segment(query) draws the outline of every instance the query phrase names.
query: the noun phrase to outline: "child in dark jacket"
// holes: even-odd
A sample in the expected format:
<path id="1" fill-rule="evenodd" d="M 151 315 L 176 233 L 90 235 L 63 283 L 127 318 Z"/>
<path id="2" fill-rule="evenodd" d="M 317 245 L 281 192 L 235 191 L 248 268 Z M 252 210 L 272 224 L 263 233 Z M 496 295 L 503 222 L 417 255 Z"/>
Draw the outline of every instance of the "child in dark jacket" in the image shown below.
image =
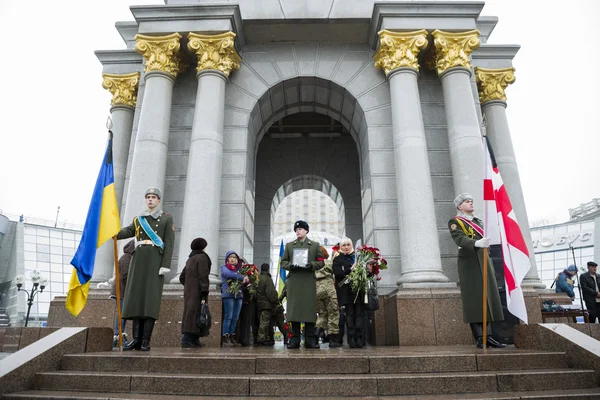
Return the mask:
<path id="1" fill-rule="evenodd" d="M 257 345 L 272 345 L 272 333 L 271 322 L 279 305 L 278 295 L 269 272 L 269 265 L 265 263 L 261 265 L 261 272 L 259 278 L 257 290 L 257 307 L 260 314 L 260 320 L 257 341 Z M 276 321 L 279 326 L 280 330 L 283 328 L 283 321 Z"/>

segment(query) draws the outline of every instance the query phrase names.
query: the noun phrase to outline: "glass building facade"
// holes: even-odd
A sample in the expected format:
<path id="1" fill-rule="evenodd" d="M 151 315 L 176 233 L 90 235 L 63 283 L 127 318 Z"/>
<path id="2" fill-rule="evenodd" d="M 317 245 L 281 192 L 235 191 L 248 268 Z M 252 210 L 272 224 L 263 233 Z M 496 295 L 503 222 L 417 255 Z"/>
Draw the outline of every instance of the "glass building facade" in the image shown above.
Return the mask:
<path id="1" fill-rule="evenodd" d="M 57 295 L 63 296 L 67 293 L 73 268 L 70 262 L 76 250 L 81 238 L 81 232 L 25 224 L 23 233 L 24 253 L 24 262 L 22 274 L 28 279 L 33 270 L 39 271 L 41 275 L 48 280 L 48 285 L 41 294 L 40 292 L 36 297 L 30 313 L 30 320 L 43 320 L 47 318 L 50 302 Z M 24 286 L 28 290 L 32 282 L 28 281 Z"/>

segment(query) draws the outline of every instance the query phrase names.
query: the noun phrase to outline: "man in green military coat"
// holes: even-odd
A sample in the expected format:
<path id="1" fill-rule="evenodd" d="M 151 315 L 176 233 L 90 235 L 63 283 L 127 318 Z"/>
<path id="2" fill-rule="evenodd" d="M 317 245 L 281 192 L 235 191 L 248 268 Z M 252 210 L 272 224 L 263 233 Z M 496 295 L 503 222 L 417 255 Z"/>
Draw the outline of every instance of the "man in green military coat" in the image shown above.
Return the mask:
<path id="1" fill-rule="evenodd" d="M 453 240 L 459 246 L 458 253 L 458 272 L 460 284 L 464 321 L 469 323 L 478 348 L 483 348 L 483 264 L 484 248 L 488 248 L 491 240 L 484 235 L 483 222 L 473 214 L 474 210 L 473 197 L 468 194 L 461 194 L 455 198 L 454 203 L 458 211 L 457 215 L 449 220 L 448 225 Z M 493 264 L 488 252 L 487 269 L 487 321 L 503 321 L 504 317 Z M 492 347 L 505 347 L 505 345 L 496 341 L 491 335 L 491 325 L 487 324 L 487 346 Z"/>
<path id="2" fill-rule="evenodd" d="M 123 350 L 139 350 L 146 351 L 150 350 L 150 341 L 155 322 L 159 316 L 160 307 L 164 282 L 164 275 L 170 272 L 170 267 L 174 242 L 174 226 L 171 215 L 163 212 L 161 205 L 162 192 L 157 188 L 149 188 L 145 194 L 146 211 L 134 218 L 132 224 L 121 229 L 117 236 L 118 240 L 135 237 L 136 248 L 129 268 L 128 283 L 126 287 L 122 317 L 132 320 L 132 331 L 133 339 Z"/>
<path id="3" fill-rule="evenodd" d="M 286 244 L 283 256 L 281 260 L 281 267 L 289 272 L 286 279 L 287 293 L 287 321 L 291 321 L 292 336 L 288 344 L 288 349 L 298 349 L 300 345 L 301 322 L 305 322 L 305 348 L 319 348 L 318 340 L 315 334 L 316 310 L 316 283 L 314 272 L 324 266 L 323 260 L 318 262 L 317 258 L 322 258 L 319 243 L 306 238 L 310 228 L 305 221 L 300 220 L 294 223 L 294 229 L 297 239 Z"/>

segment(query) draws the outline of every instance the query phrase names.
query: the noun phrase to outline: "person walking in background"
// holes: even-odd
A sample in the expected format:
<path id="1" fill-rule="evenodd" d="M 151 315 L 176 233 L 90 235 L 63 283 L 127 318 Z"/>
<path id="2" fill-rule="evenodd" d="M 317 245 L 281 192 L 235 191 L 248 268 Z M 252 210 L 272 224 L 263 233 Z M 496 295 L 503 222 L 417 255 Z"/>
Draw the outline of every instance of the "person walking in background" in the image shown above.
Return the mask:
<path id="1" fill-rule="evenodd" d="M 150 342 L 155 323 L 159 316 L 161 302 L 164 283 L 164 275 L 170 272 L 171 261 L 174 245 L 174 226 L 172 216 L 164 212 L 161 207 L 162 192 L 157 188 L 151 187 L 145 191 L 146 210 L 134 219 L 130 226 L 122 228 L 117 235 L 117 239 L 136 238 L 136 248 L 130 264 L 123 308 L 123 319 L 132 319 L 132 331 L 133 339 L 122 350 L 139 350 L 146 351 L 150 350 Z"/>
<path id="2" fill-rule="evenodd" d="M 286 281 L 287 291 L 287 320 L 291 322 L 292 336 L 287 346 L 288 349 L 296 349 L 300 348 L 301 332 L 301 323 L 305 322 L 305 348 L 318 349 L 319 345 L 314 330 L 316 319 L 316 285 L 314 271 L 323 267 L 324 263 L 317 258 L 321 258 L 319 243 L 307 238 L 309 227 L 305 221 L 300 220 L 295 222 L 293 229 L 297 239 L 286 244 L 283 256 L 281 260 L 281 268 L 285 269 L 288 273 Z"/>
<path id="3" fill-rule="evenodd" d="M 600 292 L 599 287 L 600 277 L 597 273 L 597 263 L 590 261 L 587 264 L 588 271 L 580 275 L 580 283 L 582 291 L 583 301 L 584 299 L 589 315 L 589 323 L 596 323 L 596 319 L 600 317 Z"/>
<path id="4" fill-rule="evenodd" d="M 556 284 L 555 293 L 566 293 L 570 297 L 572 301 L 575 299 L 574 286 L 574 282 L 573 278 L 577 273 L 577 267 L 574 265 L 570 265 L 569 267 L 558 274 L 556 280 Z"/>
<path id="5" fill-rule="evenodd" d="M 197 325 L 197 321 L 201 311 L 201 305 L 208 302 L 209 286 L 209 276 L 212 263 L 210 258 L 204 250 L 207 246 L 207 241 L 203 238 L 196 238 L 191 243 L 191 252 L 179 279 L 184 286 L 184 307 L 182 321 L 182 329 L 181 348 L 196 348 L 205 346 L 200 341 L 201 330 Z"/>
<path id="6" fill-rule="evenodd" d="M 329 254 L 325 248 L 321 245 L 320 249 L 324 264 L 324 268 L 315 271 L 315 275 L 317 291 L 317 310 L 318 316 L 316 326 L 317 338 L 326 330 L 329 337 L 329 348 L 341 347 L 341 342 L 338 338 L 339 330 L 339 309 L 333 274 L 332 262 L 329 258 Z"/>
<path id="7" fill-rule="evenodd" d="M 221 268 L 222 292 L 223 313 L 222 340 L 223 346 L 229 346 L 239 344 L 235 337 L 237 322 L 241 311 L 243 300 L 243 295 L 242 290 L 235 293 L 231 293 L 230 288 L 229 281 L 240 281 L 242 285 L 246 284 L 250 281 L 247 276 L 243 276 L 238 272 L 241 266 L 240 258 L 236 252 L 231 250 L 226 253 L 225 259 L 225 263 Z"/>

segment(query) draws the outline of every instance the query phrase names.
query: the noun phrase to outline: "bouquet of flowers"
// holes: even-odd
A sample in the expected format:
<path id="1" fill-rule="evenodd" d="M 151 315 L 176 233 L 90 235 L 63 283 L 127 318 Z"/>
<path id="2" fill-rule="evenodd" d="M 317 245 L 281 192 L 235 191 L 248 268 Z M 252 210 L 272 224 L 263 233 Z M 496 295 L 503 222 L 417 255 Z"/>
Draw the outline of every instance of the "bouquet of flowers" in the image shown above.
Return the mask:
<path id="1" fill-rule="evenodd" d="M 249 282 L 246 286 L 248 290 L 251 295 L 256 295 L 256 283 L 258 282 L 259 276 L 257 267 L 253 264 L 243 264 L 240 268 L 238 272 L 241 276 L 246 276 L 249 278 Z M 234 280 L 230 279 L 227 281 L 228 287 L 228 292 L 235 295 L 241 292 L 243 284 L 241 280 Z"/>
<path id="2" fill-rule="evenodd" d="M 340 286 L 344 284 L 350 284 L 353 292 L 356 293 L 355 302 L 361 292 L 366 293 L 368 282 L 370 280 L 380 280 L 381 278 L 379 274 L 381 270 L 387 269 L 387 261 L 382 257 L 379 249 L 365 245 L 356 249 L 356 257 L 355 266 L 345 280 L 340 283 Z M 371 272 L 368 272 L 367 265 L 371 261 Z"/>

